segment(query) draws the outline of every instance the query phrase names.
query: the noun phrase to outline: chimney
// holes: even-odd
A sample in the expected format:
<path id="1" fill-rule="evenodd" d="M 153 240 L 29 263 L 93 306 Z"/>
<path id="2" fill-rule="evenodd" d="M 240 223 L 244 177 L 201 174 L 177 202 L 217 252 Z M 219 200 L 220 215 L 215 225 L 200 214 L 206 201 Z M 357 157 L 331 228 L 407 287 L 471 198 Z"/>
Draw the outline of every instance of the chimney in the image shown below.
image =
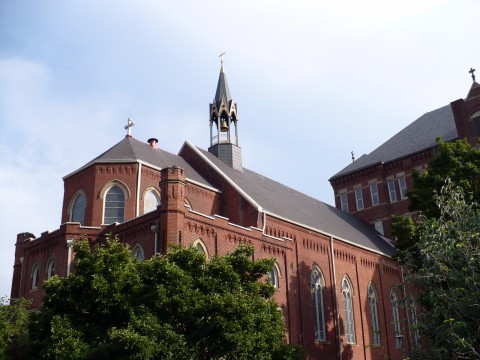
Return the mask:
<path id="1" fill-rule="evenodd" d="M 157 149 L 158 149 L 157 142 L 158 144 L 158 139 L 155 138 L 151 138 L 146 141 L 149 143 L 152 148 Z"/>

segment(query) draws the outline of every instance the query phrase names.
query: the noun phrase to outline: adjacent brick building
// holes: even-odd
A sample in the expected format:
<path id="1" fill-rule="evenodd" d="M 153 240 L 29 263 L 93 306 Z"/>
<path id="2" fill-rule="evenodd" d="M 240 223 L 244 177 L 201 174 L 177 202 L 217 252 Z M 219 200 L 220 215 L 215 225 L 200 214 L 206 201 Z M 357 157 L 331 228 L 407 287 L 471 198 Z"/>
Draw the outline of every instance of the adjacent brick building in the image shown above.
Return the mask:
<path id="1" fill-rule="evenodd" d="M 480 85 L 475 81 L 474 70 L 471 70 L 473 81 L 472 85 L 465 99 L 459 99 L 445 106 L 427 113 L 422 116 L 367 155 L 363 155 L 333 176 L 329 180 L 334 191 L 336 207 L 365 221 L 386 237 L 392 238 L 390 220 L 391 214 L 410 216 L 408 208 L 409 202 L 405 192 L 412 187 L 412 173 L 414 169 L 421 171 L 425 169 L 429 160 L 435 157 L 436 139 L 440 137 L 445 141 L 453 141 L 464 137 L 473 145 L 478 146 L 478 138 L 480 134 Z"/>
<path id="2" fill-rule="evenodd" d="M 187 141 L 176 155 L 158 148 L 154 138 L 144 142 L 131 136 L 130 129 L 126 137 L 99 156 L 64 178 L 64 197 L 61 226 L 58 230 L 43 233 L 38 237 L 26 232 L 17 236 L 12 292 L 12 297 L 27 297 L 33 300 L 32 308 L 38 308 L 43 294 L 42 285 L 51 275 L 67 276 L 72 270 L 72 243 L 86 237 L 93 243 L 108 233 L 116 234 L 132 247 L 132 256 L 142 258 L 165 252 L 169 243 L 195 246 L 209 258 L 230 252 L 241 243 L 253 244 L 256 259 L 274 257 L 277 261 L 270 274 L 270 280 L 277 289 L 275 296 L 286 322 L 286 342 L 303 345 L 307 359 L 376 359 L 386 355 L 390 359 L 403 359 L 404 355 L 419 339 L 405 328 L 412 321 L 411 310 L 400 306 L 399 301 L 409 295 L 395 286 L 402 281 L 402 269 L 392 258 L 395 251 L 391 244 L 366 223 L 354 216 L 328 205 L 243 167 L 239 143 L 237 107 L 231 98 L 222 64 L 215 98 L 210 107 L 210 146 L 207 152 Z"/>

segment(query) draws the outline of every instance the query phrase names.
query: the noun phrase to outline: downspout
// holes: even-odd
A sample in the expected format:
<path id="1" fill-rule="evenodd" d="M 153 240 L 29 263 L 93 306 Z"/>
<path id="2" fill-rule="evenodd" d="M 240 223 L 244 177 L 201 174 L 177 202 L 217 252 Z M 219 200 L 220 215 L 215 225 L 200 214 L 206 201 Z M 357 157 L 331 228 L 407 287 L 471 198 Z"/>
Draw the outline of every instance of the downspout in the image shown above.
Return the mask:
<path id="1" fill-rule="evenodd" d="M 303 346 L 303 335 L 302 337 L 303 331 L 302 308 L 301 303 L 302 305 L 301 298 L 301 294 L 300 277 L 299 270 L 298 249 L 298 243 L 295 239 L 295 248 L 296 254 L 295 252 L 296 260 L 297 285 L 298 289 L 297 288 L 298 294 L 299 314 L 300 314 L 299 318 L 300 324 L 300 335 L 299 333 L 300 339 L 300 345 Z"/>
<path id="2" fill-rule="evenodd" d="M 359 274 L 358 269 L 358 264 L 355 256 L 355 264 L 357 283 L 357 289 L 359 302 L 361 326 L 362 332 L 362 337 L 364 345 L 363 347 L 364 355 L 365 360 L 366 358 L 366 346 L 368 339 L 365 338 L 365 332 L 363 314 L 362 308 L 362 304 L 360 290 L 359 276 L 357 275 Z"/>
<path id="3" fill-rule="evenodd" d="M 71 270 L 72 254 L 74 240 L 72 237 L 71 239 L 67 239 L 66 244 L 67 242 L 67 276 L 69 275 Z"/>
<path id="4" fill-rule="evenodd" d="M 336 269 L 335 264 L 335 259 L 333 243 L 333 236 L 330 236 L 330 244 L 332 264 L 333 277 L 334 287 L 333 291 L 335 304 L 336 317 L 337 339 L 338 340 L 337 345 L 337 359 L 341 359 L 341 350 L 342 346 L 341 341 L 340 322 L 339 309 L 337 291 Z"/>
<path id="5" fill-rule="evenodd" d="M 284 259 L 284 268 L 285 280 L 286 295 L 287 303 L 289 303 L 289 288 L 287 270 L 288 272 L 287 259 L 287 252 L 285 251 L 283 259 Z M 292 324 L 292 320 L 290 314 L 290 306 L 287 306 L 287 313 L 289 326 L 288 337 L 288 343 L 291 344 L 292 342 L 292 332 L 291 328 Z"/>
<path id="6" fill-rule="evenodd" d="M 158 235 L 159 231 L 158 226 L 158 222 L 156 221 L 154 225 L 151 226 L 152 233 L 153 231 L 154 233 L 154 238 L 155 236 L 154 243 L 154 256 L 158 254 Z"/>
<path id="7" fill-rule="evenodd" d="M 138 217 L 139 215 L 140 197 L 140 189 L 141 181 L 142 163 L 140 162 L 138 162 L 139 168 L 138 167 L 137 180 L 136 199 L 136 212 L 135 217 Z"/>
<path id="8" fill-rule="evenodd" d="M 382 291 L 382 303 L 384 319 L 385 327 L 385 331 L 386 339 L 385 339 L 387 348 L 387 352 L 388 356 L 390 356 L 389 337 L 390 339 L 389 332 L 389 326 L 387 322 L 386 306 L 385 297 L 385 293 L 383 292 L 387 289 L 385 289 L 383 284 L 381 272 L 382 272 L 382 268 L 380 265 L 378 268 L 380 283 L 380 284 Z"/>
<path id="9" fill-rule="evenodd" d="M 409 303 L 409 299 L 407 299 L 406 289 L 404 279 L 404 272 L 402 264 L 400 267 L 402 288 L 405 304 L 405 315 L 407 322 L 407 329 L 406 329 L 408 336 L 408 349 L 410 350 L 413 343 L 411 337 L 411 330 L 410 332 L 411 327 L 409 314 L 408 307 Z"/>

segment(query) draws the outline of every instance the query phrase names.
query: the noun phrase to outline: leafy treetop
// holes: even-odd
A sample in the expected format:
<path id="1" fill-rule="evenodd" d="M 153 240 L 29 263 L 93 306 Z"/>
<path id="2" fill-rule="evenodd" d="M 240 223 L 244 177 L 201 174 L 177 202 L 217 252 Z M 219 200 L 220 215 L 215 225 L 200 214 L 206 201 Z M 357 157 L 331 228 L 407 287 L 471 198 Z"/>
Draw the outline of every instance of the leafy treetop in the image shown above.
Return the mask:
<path id="1" fill-rule="evenodd" d="M 32 354 L 38 354 L 38 358 L 73 359 L 145 359 L 149 358 L 162 359 L 276 359 L 301 357 L 301 352 L 298 348 L 284 344 L 285 325 L 277 305 L 273 299 L 274 287 L 262 278 L 273 265 L 273 259 L 252 261 L 253 247 L 240 245 L 234 252 L 223 257 L 215 257 L 206 263 L 204 255 L 193 248 L 184 248 L 173 246 L 166 255 L 140 261 L 132 257 L 128 248 L 113 237 L 92 251 L 87 241 L 82 241 L 74 245 L 76 253 L 75 272 L 66 278 L 54 277 L 45 284 L 46 294 L 41 311 L 36 314 L 32 326 L 33 341 Z"/>

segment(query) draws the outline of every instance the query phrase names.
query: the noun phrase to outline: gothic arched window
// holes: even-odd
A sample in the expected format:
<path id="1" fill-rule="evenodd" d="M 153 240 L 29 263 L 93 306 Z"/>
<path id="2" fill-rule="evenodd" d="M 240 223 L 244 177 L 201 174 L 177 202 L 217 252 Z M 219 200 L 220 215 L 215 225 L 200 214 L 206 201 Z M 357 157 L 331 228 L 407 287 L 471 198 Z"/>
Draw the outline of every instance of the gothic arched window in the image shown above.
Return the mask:
<path id="1" fill-rule="evenodd" d="M 420 335 L 418 327 L 418 320 L 416 304 L 415 300 L 413 296 L 411 296 L 410 299 L 410 307 L 412 320 L 413 330 L 415 345 L 417 348 L 420 347 Z"/>
<path id="2" fill-rule="evenodd" d="M 371 282 L 368 287 L 368 300 L 370 311 L 371 321 L 372 325 L 373 341 L 373 345 L 377 346 L 381 346 L 380 332 L 378 314 L 378 307 L 377 302 L 378 302 L 376 290 L 374 285 Z"/>
<path id="3" fill-rule="evenodd" d="M 158 205 L 160 205 L 160 197 L 156 190 L 150 189 L 145 193 L 144 198 L 144 214 L 153 211 L 157 209 Z"/>
<path id="4" fill-rule="evenodd" d="M 104 205 L 104 217 L 103 224 L 111 224 L 116 222 L 120 223 L 124 222 L 125 200 L 125 193 L 120 187 L 115 185 L 109 189 L 105 196 Z"/>
<path id="5" fill-rule="evenodd" d="M 323 292 L 325 285 L 324 279 L 322 274 L 318 268 L 315 268 L 311 274 L 311 284 L 312 302 L 314 315 L 314 319 L 315 341 L 326 341 L 325 318 L 325 312 L 324 305 Z"/>
<path id="6" fill-rule="evenodd" d="M 46 279 L 50 279 L 51 277 L 55 275 L 55 262 L 54 258 L 50 258 L 47 264 L 46 271 Z"/>
<path id="7" fill-rule="evenodd" d="M 271 284 L 272 285 L 276 288 L 279 288 L 279 270 L 277 264 L 275 263 L 269 271 L 268 276 L 269 276 L 269 280 Z"/>
<path id="8" fill-rule="evenodd" d="M 132 252 L 132 256 L 137 259 L 141 261 L 144 260 L 145 256 L 143 247 L 139 244 L 137 244 L 133 247 Z"/>
<path id="9" fill-rule="evenodd" d="M 351 284 L 347 277 L 344 277 L 342 284 L 342 293 L 344 305 L 345 324 L 345 328 L 346 342 L 349 344 L 354 344 L 356 340 L 355 339 L 355 328 L 354 324 L 353 303 L 353 289 Z"/>
<path id="10" fill-rule="evenodd" d="M 390 293 L 390 297 L 392 309 L 393 322 L 395 339 L 396 348 L 399 349 L 403 348 L 403 336 L 401 330 L 401 326 L 399 312 L 399 306 L 398 302 L 397 297 L 393 289 L 392 289 Z"/>
<path id="11" fill-rule="evenodd" d="M 39 266 L 36 262 L 32 269 L 31 275 L 32 281 L 31 286 L 32 290 L 34 290 L 38 288 L 39 278 Z"/>
<path id="12" fill-rule="evenodd" d="M 198 250 L 198 251 L 204 255 L 206 260 L 208 260 L 208 254 L 206 246 L 203 241 L 199 238 L 193 242 L 192 246 Z"/>
<path id="13" fill-rule="evenodd" d="M 86 198 L 84 194 L 83 193 L 79 193 L 75 198 L 72 205 L 71 210 L 71 214 L 70 221 L 74 222 L 78 222 L 82 225 L 84 225 L 85 216 L 86 202 Z"/>

